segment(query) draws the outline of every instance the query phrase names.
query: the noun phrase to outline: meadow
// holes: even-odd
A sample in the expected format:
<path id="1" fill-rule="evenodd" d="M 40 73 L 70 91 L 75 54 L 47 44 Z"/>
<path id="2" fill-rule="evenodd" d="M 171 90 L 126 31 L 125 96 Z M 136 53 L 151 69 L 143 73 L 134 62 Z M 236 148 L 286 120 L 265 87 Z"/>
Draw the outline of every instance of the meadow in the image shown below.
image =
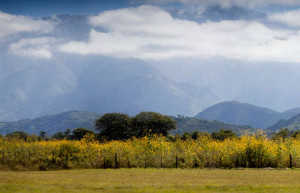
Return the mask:
<path id="1" fill-rule="evenodd" d="M 228 138 L 224 140 L 217 140 L 213 139 L 209 136 L 202 136 L 195 140 L 191 139 L 183 140 L 179 138 L 171 140 L 165 137 L 157 136 L 139 138 L 135 138 L 123 141 L 116 141 L 100 142 L 94 139 L 93 134 L 88 134 L 81 141 L 63 140 L 57 140 L 41 141 L 28 139 L 27 141 L 11 138 L 4 137 L 0 138 L 0 170 L 49 170 L 72 169 L 119 168 L 226 168 L 263 168 L 270 167 L 275 168 L 300 167 L 300 139 L 294 138 L 272 140 L 262 133 L 255 134 L 245 134 L 238 138 Z"/>
<path id="2" fill-rule="evenodd" d="M 143 169 L 101 169 L 79 170 L 43 171 L 29 171 L 25 172 L 5 171 L 0 171 L 0 193 L 28 193 L 37 192 L 41 193 L 46 192 L 65 193 L 70 192 L 74 193 L 78 192 L 85 193 L 101 192 L 106 193 L 151 193 L 158 192 L 162 193 L 197 192 L 241 192 L 245 193 L 250 192 L 257 192 L 261 193 L 268 192 L 300 192 L 300 186 L 299 182 L 300 174 L 300 170 L 274 170 L 252 169 L 238 170 L 234 169 L 230 170 L 218 169 L 155 169 L 151 168 Z"/>

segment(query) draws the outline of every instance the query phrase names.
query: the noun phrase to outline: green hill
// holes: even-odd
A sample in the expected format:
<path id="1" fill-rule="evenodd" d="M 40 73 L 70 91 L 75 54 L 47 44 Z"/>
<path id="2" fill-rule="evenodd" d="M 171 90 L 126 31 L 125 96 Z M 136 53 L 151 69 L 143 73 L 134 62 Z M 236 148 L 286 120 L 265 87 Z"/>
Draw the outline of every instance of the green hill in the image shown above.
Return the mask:
<path id="1" fill-rule="evenodd" d="M 62 131 L 68 129 L 74 129 L 80 127 L 90 129 L 94 129 L 94 122 L 100 115 L 94 113 L 81 111 L 70 111 L 54 115 L 39 117 L 40 118 L 21 120 L 13 122 L 0 122 L 0 134 L 3 135 L 15 131 L 23 131 L 27 133 L 34 134 L 38 134 L 39 131 L 45 131 L 49 136 L 57 132 Z"/>
<path id="2" fill-rule="evenodd" d="M 221 129 L 230 130 L 238 134 L 240 134 L 246 130 L 251 131 L 255 130 L 248 125 L 237 125 L 225 123 L 218 121 L 212 121 L 204 119 L 195 118 L 189 117 L 174 117 L 174 118 L 177 122 L 177 129 L 171 133 L 176 134 L 183 134 L 184 132 L 188 132 L 190 133 L 194 131 L 205 132 L 211 133 L 213 132 L 217 132 Z"/>
<path id="3" fill-rule="evenodd" d="M 267 129 L 272 131 L 276 131 L 282 128 L 287 128 L 292 131 L 292 130 L 296 131 L 300 130 L 300 114 L 297 115 L 293 117 L 292 118 L 279 120 L 278 122 L 273 125 L 269 126 Z"/>
<path id="4" fill-rule="evenodd" d="M 232 124 L 245 125 L 250 125 L 255 128 L 261 128 L 263 129 L 275 123 L 279 120 L 285 118 L 289 118 L 300 112 L 299 108 L 288 111 L 282 113 L 269 109 L 245 103 L 241 103 L 236 101 L 229 101 L 227 102 L 222 102 L 212 106 L 208 108 L 196 115 L 197 118 L 200 118 L 212 120 L 217 120 L 223 122 Z"/>

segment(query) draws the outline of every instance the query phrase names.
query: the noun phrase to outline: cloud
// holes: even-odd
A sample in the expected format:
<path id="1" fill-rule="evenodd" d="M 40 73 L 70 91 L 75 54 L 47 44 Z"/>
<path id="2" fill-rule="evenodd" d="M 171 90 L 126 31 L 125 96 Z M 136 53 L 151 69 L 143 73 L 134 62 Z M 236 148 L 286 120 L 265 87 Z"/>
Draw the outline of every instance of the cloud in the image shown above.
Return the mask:
<path id="1" fill-rule="evenodd" d="M 12 55 L 13 54 L 21 56 L 37 58 L 48 59 L 52 58 L 51 46 L 50 44 L 55 42 L 53 38 L 47 37 L 40 37 L 36 38 L 30 38 L 22 39 L 15 43 L 10 44 L 9 47 L 9 51 Z"/>
<path id="2" fill-rule="evenodd" d="M 298 6 L 300 5 L 300 1 L 298 0 L 284 0 L 286 1 L 280 0 L 144 0 L 144 2 L 151 4 L 158 5 L 170 3 L 181 3 L 187 5 L 199 5 L 206 6 L 218 4 L 219 5 L 226 7 L 234 5 L 239 6 L 253 7 L 258 6 L 258 7 L 263 6 L 274 5 L 293 6 Z M 140 3 L 140 1 L 132 0 L 133 3 Z"/>
<path id="3" fill-rule="evenodd" d="M 28 17 L 22 16 L 11 15 L 0 11 L 0 40 L 6 37 L 17 34 L 17 33 L 26 32 L 30 32 L 47 33 L 52 31 L 54 24 L 53 22 L 46 21 L 37 19 L 33 19 Z"/>
<path id="4" fill-rule="evenodd" d="M 269 20 L 276 22 L 278 22 L 286 25 L 292 27 L 300 27 L 300 19 L 299 21 L 300 15 L 300 8 L 299 10 L 287 11 L 287 12 L 271 14 L 268 16 Z"/>
<path id="5" fill-rule="evenodd" d="M 90 18 L 90 22 L 95 28 L 91 30 L 88 41 L 72 41 L 60 46 L 60 51 L 79 54 L 83 55 L 92 54 L 106 55 L 118 57 L 135 57 L 143 59 L 165 59 L 175 57 L 186 57 L 193 56 L 205 58 L 216 57 L 223 57 L 251 61 L 273 61 L 300 62 L 297 52 L 300 48 L 300 35 L 298 31 L 272 29 L 263 24 L 256 21 L 232 21 L 210 22 L 199 24 L 195 22 L 173 18 L 169 13 L 157 7 L 151 6 L 141 6 L 137 8 L 129 8 L 104 12 Z M 107 30 L 104 32 L 96 31 L 97 27 Z"/>

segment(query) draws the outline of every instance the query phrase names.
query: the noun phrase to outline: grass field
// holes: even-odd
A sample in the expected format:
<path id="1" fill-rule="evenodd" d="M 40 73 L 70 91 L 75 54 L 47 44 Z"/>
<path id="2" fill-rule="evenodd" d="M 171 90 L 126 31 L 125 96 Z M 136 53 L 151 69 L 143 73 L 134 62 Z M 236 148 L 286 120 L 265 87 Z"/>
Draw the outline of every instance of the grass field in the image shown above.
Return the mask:
<path id="1" fill-rule="evenodd" d="M 159 192 L 163 193 L 182 192 L 275 192 L 300 192 L 300 170 L 217 170 L 201 169 L 117 169 L 119 170 L 109 169 L 106 170 L 100 169 L 98 170 L 78 170 L 56 171 L 47 171 L 43 172 L 39 171 L 22 172 L 4 171 L 0 171 L 0 192 L 4 193 L 51 192 L 56 193 L 63 192 L 75 192 L 88 193 L 99 192 L 112 193 L 119 192 L 130 193 Z"/>

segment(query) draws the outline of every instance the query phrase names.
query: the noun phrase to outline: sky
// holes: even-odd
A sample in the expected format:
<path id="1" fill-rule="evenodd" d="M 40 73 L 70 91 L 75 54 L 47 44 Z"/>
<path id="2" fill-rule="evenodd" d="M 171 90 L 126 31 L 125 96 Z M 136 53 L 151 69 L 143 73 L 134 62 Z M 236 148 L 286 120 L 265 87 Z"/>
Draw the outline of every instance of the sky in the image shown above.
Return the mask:
<path id="1" fill-rule="evenodd" d="M 85 14 L 95 14 L 101 11 L 120 8 L 128 6 L 129 2 L 125 0 L 0 0 L 0 10 L 4 12 L 13 14 L 30 16 L 33 17 L 39 17 L 50 16 L 56 14 L 70 14 L 75 15 L 80 14 L 78 15 Z"/>
<path id="2" fill-rule="evenodd" d="M 300 0 L 294 0 L 188 0 L 124 0 L 110 1 L 82 0 L 54 0 L 50 1 L 34 0 L 0 0 L 0 54 L 5 54 L 8 60 L 21 59 L 28 59 L 40 64 L 44 63 L 50 63 L 62 55 L 90 56 L 107 56 L 121 58 L 136 58 L 150 62 L 163 63 L 168 60 L 180 63 L 181 59 L 199 58 L 206 60 L 223 58 L 236 61 L 246 65 L 253 65 L 253 63 L 260 65 L 279 63 L 283 65 L 293 63 L 300 69 L 300 59 L 299 55 L 300 45 Z M 235 19 L 205 19 L 206 9 L 216 4 L 228 11 L 233 6 L 237 12 L 232 12 Z M 61 25 L 61 18 L 54 16 L 58 14 L 87 15 L 84 20 L 76 19 L 67 26 Z M 262 12 L 260 17 L 238 18 L 241 10 L 250 15 Z M 299 98 L 299 94 L 290 86 L 288 92 Z M 270 85 L 278 77 L 270 73 Z M 266 73 L 262 70 L 261 77 L 265 77 Z M 41 19 L 45 16 L 53 16 L 48 19 Z M 216 13 L 208 13 L 214 18 Z M 82 29 L 72 29 L 81 25 Z M 276 90 L 280 92 L 285 85 Z M 286 73 L 285 78 L 289 78 L 290 74 Z M 78 31 L 79 36 L 73 35 Z M 257 81 L 252 78 L 249 82 Z M 287 108 L 283 104 L 281 109 Z M 63 35 L 65 31 L 69 35 Z"/>
<path id="3" fill-rule="evenodd" d="M 290 0 L 286 1 L 268 0 L 261 1 L 255 0 L 250 1 L 242 0 L 237 1 L 231 0 L 213 0 L 209 1 L 199 0 L 161 0 L 130 1 L 120 0 L 116 1 L 76 0 L 31 1 L 12 0 L 8 1 L 0 1 L 0 40 L 9 44 L 7 51 L 11 54 L 27 57 L 50 59 L 55 57 L 53 50 L 57 50 L 62 53 L 68 53 L 82 55 L 105 55 L 123 58 L 133 57 L 148 60 L 159 60 L 177 57 L 195 57 L 208 58 L 221 57 L 247 61 L 300 62 L 298 55 L 300 48 L 300 11 L 298 7 L 300 1 Z M 250 19 L 225 20 L 200 22 L 175 17 L 168 11 L 170 7 L 184 10 L 178 13 L 184 15 L 194 11 L 200 18 L 206 7 L 216 3 L 225 8 L 232 6 L 243 6 L 249 9 L 265 8 L 274 4 L 280 6 L 289 8 L 279 11 L 266 13 L 266 19 Z M 31 18 L 63 13 L 70 14 L 89 14 L 87 24 L 90 28 L 86 35 L 86 39 L 82 41 L 57 38 L 55 32 L 58 20 L 49 21 Z M 15 40 L 9 43 L 10 39 Z"/>
<path id="4" fill-rule="evenodd" d="M 300 1 L 296 0 L 288 0 L 284 1 L 280 0 L 208 0 L 140 0 L 0 0 L 0 10 L 7 13 L 35 17 L 40 17 L 49 16 L 57 14 L 70 14 L 74 15 L 81 14 L 96 14 L 102 11 L 109 10 L 118 9 L 130 6 L 138 6 L 144 4 L 162 6 L 171 6 L 175 7 L 183 5 L 186 6 L 205 6 L 215 4 L 219 4 L 223 6 L 235 5 L 254 8 L 261 10 L 268 11 L 281 11 L 293 9 L 300 6 Z"/>

